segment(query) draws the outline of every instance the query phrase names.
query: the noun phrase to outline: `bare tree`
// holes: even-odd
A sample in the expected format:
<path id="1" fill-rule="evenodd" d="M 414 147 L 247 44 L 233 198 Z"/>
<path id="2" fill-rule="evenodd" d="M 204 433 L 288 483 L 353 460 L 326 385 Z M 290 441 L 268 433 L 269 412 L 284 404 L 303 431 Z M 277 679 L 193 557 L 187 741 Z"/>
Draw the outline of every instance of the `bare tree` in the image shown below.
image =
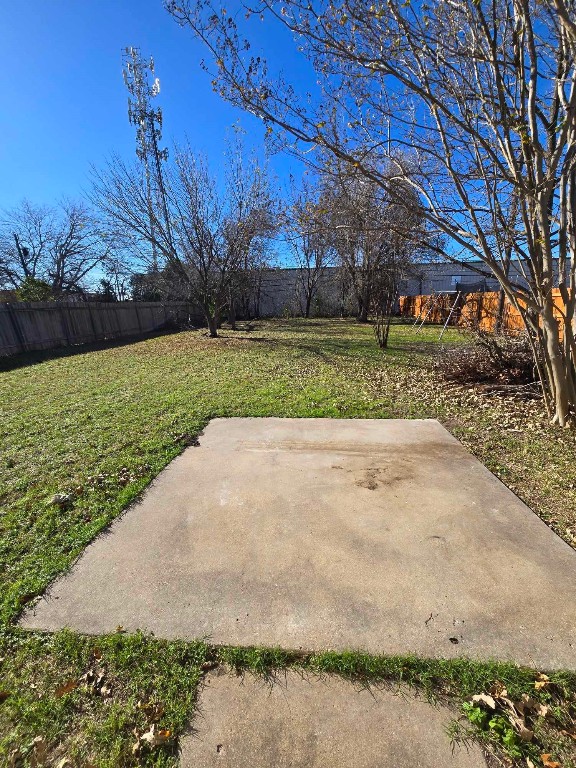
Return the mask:
<path id="1" fill-rule="evenodd" d="M 576 14 L 573 4 L 557 0 L 431 0 L 426 4 L 390 0 L 369 4 L 356 0 L 318 3 L 264 0 L 257 10 L 289 28 L 321 77 L 323 106 L 319 115 L 313 99 L 300 98 L 293 88 L 270 81 L 264 60 L 252 57 L 235 23 L 217 3 L 170 1 L 166 6 L 179 23 L 191 26 L 210 48 L 219 67 L 214 84 L 226 98 L 258 115 L 299 142 L 319 146 L 356 165 L 362 173 L 388 188 L 390 180 L 378 172 L 383 153 L 394 161 L 396 148 L 407 148 L 417 161 L 420 175 L 406 174 L 402 159 L 395 164 L 398 177 L 406 179 L 420 195 L 430 225 L 451 238 L 451 253 L 460 258 L 463 254 L 483 260 L 500 282 L 505 295 L 522 314 L 532 342 L 544 355 L 540 373 L 546 403 L 555 422 L 566 426 L 576 414 L 576 352 L 573 323 L 576 300 L 576 172 Z M 347 118 L 345 141 L 326 117 L 332 106 Z M 524 280 L 514 282 L 505 268 L 508 248 L 524 274 Z M 553 288 L 561 293 L 562 307 L 555 308 Z"/>
<path id="2" fill-rule="evenodd" d="M 118 301 L 123 301 L 129 298 L 131 282 L 132 277 L 134 273 L 134 268 L 130 259 L 126 259 L 125 255 L 121 255 L 116 252 L 114 252 L 103 261 L 102 267 L 105 275 L 105 280 L 110 286 Z"/>
<path id="3" fill-rule="evenodd" d="M 259 313 L 259 295 L 264 270 L 269 268 L 269 250 L 270 238 L 276 230 L 279 214 L 277 200 L 272 194 L 267 155 L 261 163 L 256 154 L 246 153 L 240 129 L 235 126 L 235 133 L 226 146 L 226 179 L 225 198 L 227 202 L 227 213 L 224 232 L 225 247 L 230 252 L 234 267 L 229 293 L 228 318 L 234 329 L 238 308 L 245 318 Z"/>
<path id="4" fill-rule="evenodd" d="M 223 193 L 204 162 L 193 154 L 187 146 L 175 150 L 173 160 L 166 168 L 164 181 L 166 206 L 150 206 L 146 174 L 140 165 L 129 165 L 114 157 L 103 171 L 94 171 L 91 198 L 107 219 L 111 231 L 119 233 L 125 242 L 131 239 L 134 247 L 142 254 L 143 260 L 158 259 L 161 272 L 202 309 L 212 337 L 217 337 L 221 314 L 229 307 L 231 294 L 236 285 L 237 278 L 252 250 L 258 248 L 261 240 L 268 232 L 272 202 L 261 180 L 261 169 L 255 164 L 247 170 L 242 194 L 237 187 L 233 196 L 229 189 Z"/>
<path id="5" fill-rule="evenodd" d="M 392 308 L 396 299 L 396 290 L 413 260 L 418 256 L 421 245 L 427 238 L 420 203 L 412 188 L 400 180 L 386 188 L 361 173 L 355 167 L 339 161 L 326 164 L 323 176 L 324 191 L 323 198 L 330 212 L 330 232 L 339 263 L 355 296 L 358 310 L 357 320 L 367 323 L 370 313 L 380 316 L 384 303 Z M 393 195 L 388 194 L 390 189 L 395 190 Z"/>
<path id="6" fill-rule="evenodd" d="M 0 285 L 17 288 L 28 278 L 40 280 L 49 285 L 54 297 L 72 293 L 83 293 L 88 276 L 108 257 L 110 249 L 103 235 L 98 222 L 84 204 L 64 200 L 57 207 L 37 206 L 26 200 L 12 210 L 4 211 L 0 219 Z"/>
<path id="7" fill-rule="evenodd" d="M 384 253 L 380 260 L 372 282 L 370 294 L 370 309 L 374 322 L 374 332 L 380 348 L 387 348 L 391 321 L 396 310 L 402 283 L 417 273 L 418 264 L 429 255 L 429 248 L 438 249 L 441 245 L 421 231 L 422 219 L 418 207 L 408 207 L 409 193 L 406 206 L 395 205 L 388 209 L 387 214 L 388 231 L 383 246 Z"/>
<path id="8" fill-rule="evenodd" d="M 329 182 L 329 192 L 334 242 L 341 267 L 349 281 L 356 299 L 357 307 L 357 318 L 359 322 L 367 322 L 374 288 L 380 271 L 388 253 L 387 241 L 388 237 L 385 224 L 385 203 L 382 199 L 381 188 L 349 167 L 339 164 L 338 169 Z"/>
<path id="9" fill-rule="evenodd" d="M 303 313 L 306 318 L 310 317 L 312 305 L 318 294 L 321 282 L 326 275 L 328 267 L 336 265 L 335 256 L 334 240 L 331 229 L 329 205 L 329 201 L 323 197 L 319 187 L 303 181 L 301 190 L 292 190 L 291 200 L 285 213 L 285 228 L 286 236 L 298 269 L 298 282 L 303 301 Z"/>

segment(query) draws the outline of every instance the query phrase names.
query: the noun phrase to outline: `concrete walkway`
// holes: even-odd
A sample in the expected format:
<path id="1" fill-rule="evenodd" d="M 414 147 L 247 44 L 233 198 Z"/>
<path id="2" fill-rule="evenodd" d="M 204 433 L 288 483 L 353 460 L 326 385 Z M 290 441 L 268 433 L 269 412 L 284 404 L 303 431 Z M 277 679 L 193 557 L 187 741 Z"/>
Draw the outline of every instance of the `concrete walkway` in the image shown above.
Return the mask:
<path id="1" fill-rule="evenodd" d="M 24 626 L 51 630 L 66 626 L 88 634 L 142 628 L 165 638 L 209 638 L 213 643 L 311 649 L 354 648 L 377 653 L 416 653 L 424 656 L 498 658 L 545 668 L 576 667 L 576 554 L 435 421 L 295 419 L 216 419 L 208 426 L 197 447 L 191 447 L 162 472 L 143 498 L 86 550 L 70 574 L 57 581 L 42 600 L 22 618 Z"/>
<path id="2" fill-rule="evenodd" d="M 271 686 L 258 678 L 210 675 L 200 698 L 200 708 L 194 723 L 194 732 L 181 740 L 181 768 L 367 768 L 487 768 L 479 746 L 452 748 L 445 730 L 454 713 L 444 708 L 434 707 L 405 689 L 393 691 L 361 689 L 338 678 L 307 679 L 291 671 Z"/>

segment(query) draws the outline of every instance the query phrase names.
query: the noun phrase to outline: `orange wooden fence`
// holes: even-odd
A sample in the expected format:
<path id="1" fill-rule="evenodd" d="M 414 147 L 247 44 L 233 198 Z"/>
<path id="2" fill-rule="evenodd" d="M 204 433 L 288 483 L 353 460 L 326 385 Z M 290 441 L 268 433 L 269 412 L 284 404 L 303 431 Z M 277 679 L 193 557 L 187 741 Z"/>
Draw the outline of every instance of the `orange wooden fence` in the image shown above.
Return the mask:
<path id="1" fill-rule="evenodd" d="M 463 294 L 450 320 L 450 324 L 466 327 L 477 327 L 489 332 L 494 331 L 496 324 L 500 294 L 496 292 L 481 292 L 477 293 Z M 400 297 L 400 312 L 403 317 L 419 317 L 422 321 L 430 308 L 426 322 L 435 323 L 445 323 L 456 298 L 456 294 L 438 294 L 434 296 L 424 295 Z M 522 330 L 524 326 L 521 315 L 516 308 L 505 298 L 502 325 L 503 329 L 512 331 Z M 564 304 L 558 290 L 554 290 L 553 295 L 556 319 L 560 320 L 564 308 Z"/>

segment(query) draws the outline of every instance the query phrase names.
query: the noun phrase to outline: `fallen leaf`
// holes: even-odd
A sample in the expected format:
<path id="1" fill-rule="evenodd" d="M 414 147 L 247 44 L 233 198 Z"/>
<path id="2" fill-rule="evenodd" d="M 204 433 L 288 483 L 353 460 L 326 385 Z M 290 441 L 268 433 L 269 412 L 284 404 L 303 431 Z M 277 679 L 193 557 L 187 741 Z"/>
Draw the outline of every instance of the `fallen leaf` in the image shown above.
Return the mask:
<path id="1" fill-rule="evenodd" d="M 524 716 L 530 714 L 545 718 L 549 716 L 551 711 L 549 706 L 543 704 L 524 693 L 519 701 L 515 702 L 514 705 L 517 711 Z"/>
<path id="2" fill-rule="evenodd" d="M 158 722 L 161 718 L 164 713 L 165 709 L 163 704 L 159 702 L 159 703 L 146 702 L 138 701 L 137 707 L 145 713 L 148 719 L 151 723 Z"/>
<path id="3" fill-rule="evenodd" d="M 541 690 L 549 684 L 550 680 L 548 676 L 542 673 L 537 676 L 534 686 L 536 690 Z"/>
<path id="4" fill-rule="evenodd" d="M 19 749 L 14 749 L 10 754 L 8 758 L 8 768 L 21 768 L 24 764 L 23 756 Z"/>
<path id="5" fill-rule="evenodd" d="M 544 768 L 562 768 L 560 763 L 551 759 L 552 756 L 551 753 L 542 753 L 541 757 Z"/>
<path id="6" fill-rule="evenodd" d="M 508 698 L 505 702 L 505 706 L 503 709 L 503 713 L 508 719 L 514 729 L 523 741 L 530 742 L 534 739 L 534 733 L 532 729 L 528 727 L 523 715 L 518 713 L 511 701 Z"/>
<path id="7" fill-rule="evenodd" d="M 154 744 L 160 744 L 164 743 L 170 739 L 172 735 L 170 729 L 159 729 L 155 732 L 154 739 Z"/>
<path id="8" fill-rule="evenodd" d="M 151 746 L 157 746 L 165 743 L 171 738 L 171 731 L 167 729 L 159 729 L 154 723 L 148 732 L 147 732 L 140 737 L 141 741 L 145 742 Z"/>
<path id="9" fill-rule="evenodd" d="M 533 729 L 529 728 L 525 720 L 525 715 L 530 712 L 530 707 L 532 700 L 528 697 L 523 697 L 520 701 L 515 704 L 511 699 L 502 694 L 498 699 L 498 703 L 502 712 L 508 719 L 510 723 L 523 741 L 529 742 L 533 741 L 534 735 Z"/>
<path id="10" fill-rule="evenodd" d="M 512 723 L 521 739 L 526 742 L 531 742 L 534 738 L 534 732 L 529 728 L 521 721 L 517 721 L 516 723 Z"/>
<path id="11" fill-rule="evenodd" d="M 522 694 L 521 700 L 514 702 L 514 706 L 519 713 L 523 715 L 529 714 L 537 710 L 539 703 L 531 697 L 526 694 Z"/>
<path id="12" fill-rule="evenodd" d="M 10 692 L 6 691 L 0 691 L 0 703 L 4 702 L 10 695 Z"/>
<path id="13" fill-rule="evenodd" d="M 111 688 L 106 679 L 106 672 L 104 668 L 97 666 L 90 669 L 83 675 L 79 678 L 79 683 L 82 683 L 88 692 L 102 696 L 107 697 L 111 695 Z"/>
<path id="14" fill-rule="evenodd" d="M 169 741 L 172 735 L 171 731 L 167 729 L 160 729 L 156 724 L 152 724 L 150 730 L 138 736 L 137 732 L 135 732 L 138 737 L 137 742 L 133 745 L 132 752 L 135 756 L 139 754 L 143 746 L 146 746 L 150 748 L 164 744 Z"/>
<path id="15" fill-rule="evenodd" d="M 48 757 L 48 745 L 43 736 L 38 736 L 34 738 L 32 743 L 33 747 L 30 764 L 33 768 L 39 768 L 47 763 Z"/>
<path id="16" fill-rule="evenodd" d="M 78 682 L 74 680 L 70 680 L 57 688 L 55 692 L 55 697 L 59 698 L 72 691 L 78 687 Z"/>
<path id="17" fill-rule="evenodd" d="M 111 696 L 112 694 L 112 689 L 110 685 L 106 683 L 102 685 L 99 689 L 99 693 L 103 698 L 107 698 Z"/>
<path id="18" fill-rule="evenodd" d="M 496 703 L 493 697 L 485 694 L 473 695 L 472 700 L 473 702 L 483 704 L 494 710 L 496 709 Z"/>
<path id="19" fill-rule="evenodd" d="M 501 682 L 497 681 L 490 687 L 490 694 L 495 698 L 506 697 L 508 694 L 507 690 Z"/>
<path id="20" fill-rule="evenodd" d="M 56 768 L 73 768 L 73 765 L 71 761 L 66 757 L 64 757 L 56 764 Z"/>

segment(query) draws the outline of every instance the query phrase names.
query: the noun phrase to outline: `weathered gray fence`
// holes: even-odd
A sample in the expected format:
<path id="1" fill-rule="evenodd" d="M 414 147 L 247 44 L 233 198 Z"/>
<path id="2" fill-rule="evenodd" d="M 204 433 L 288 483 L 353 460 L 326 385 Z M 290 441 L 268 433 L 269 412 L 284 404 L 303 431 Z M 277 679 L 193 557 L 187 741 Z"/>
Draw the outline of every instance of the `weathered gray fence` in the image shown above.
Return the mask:
<path id="1" fill-rule="evenodd" d="M 0 356 L 7 356 L 23 352 L 43 350 L 80 344 L 133 337 L 161 330 L 174 324 L 198 323 L 202 320 L 190 304 L 177 302 L 140 302 L 127 301 L 111 303 L 88 302 L 76 303 L 33 302 L 0 303 Z"/>

